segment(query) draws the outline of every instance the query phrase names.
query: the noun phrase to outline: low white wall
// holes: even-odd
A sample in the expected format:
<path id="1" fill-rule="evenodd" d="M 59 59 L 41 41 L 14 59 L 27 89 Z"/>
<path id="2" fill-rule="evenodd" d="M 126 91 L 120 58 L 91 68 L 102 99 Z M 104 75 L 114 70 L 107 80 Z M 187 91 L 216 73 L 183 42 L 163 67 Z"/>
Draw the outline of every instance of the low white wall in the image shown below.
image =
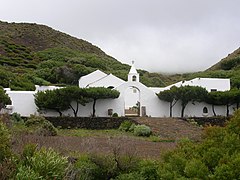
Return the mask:
<path id="1" fill-rule="evenodd" d="M 144 106 L 146 107 L 146 115 L 153 117 L 169 117 L 170 113 L 169 102 L 161 101 L 154 92 L 142 84 L 137 82 L 128 82 L 116 88 L 120 93 L 119 98 L 113 99 L 104 99 L 97 100 L 96 107 L 96 116 L 101 117 L 108 117 L 108 109 L 113 109 L 113 113 L 116 113 L 120 116 L 125 116 L 125 98 L 131 98 L 131 93 L 130 97 L 126 90 L 130 87 L 135 87 L 139 89 L 140 95 L 140 99 L 139 97 L 141 107 Z M 21 114 L 23 116 L 29 116 L 32 114 L 38 114 L 37 108 L 34 101 L 34 97 L 35 91 L 7 91 L 7 93 L 11 99 L 13 107 L 12 112 L 16 112 Z M 205 103 L 201 103 L 195 102 L 193 105 L 190 101 L 186 107 L 184 115 L 187 117 L 194 117 L 192 116 L 201 117 L 206 116 L 206 114 L 203 114 L 203 108 L 207 106 L 208 112 L 207 116 L 213 116 L 212 107 L 211 105 Z M 79 117 L 88 117 L 92 115 L 92 101 L 85 106 L 79 105 L 79 109 L 78 114 Z M 181 105 L 179 101 L 173 108 L 173 117 L 181 117 Z M 226 106 L 215 106 L 215 111 L 217 115 L 226 115 Z M 41 114 L 48 116 L 59 116 L 59 113 L 54 111 L 41 111 L 40 115 Z M 74 116 L 73 112 L 70 108 L 69 110 L 63 112 L 63 115 L 68 116 Z M 229 109 L 231 115 L 233 112 L 233 105 Z M 142 113 L 140 107 L 140 116 Z M 76 104 L 72 103 L 75 108 Z"/>
<path id="2" fill-rule="evenodd" d="M 12 108 L 12 113 L 14 113 L 15 112 L 27 117 L 31 115 L 29 114 L 38 114 L 36 104 L 35 106 L 34 97 L 35 91 L 7 91 L 6 93 L 8 94 L 12 102 L 13 110 Z"/>

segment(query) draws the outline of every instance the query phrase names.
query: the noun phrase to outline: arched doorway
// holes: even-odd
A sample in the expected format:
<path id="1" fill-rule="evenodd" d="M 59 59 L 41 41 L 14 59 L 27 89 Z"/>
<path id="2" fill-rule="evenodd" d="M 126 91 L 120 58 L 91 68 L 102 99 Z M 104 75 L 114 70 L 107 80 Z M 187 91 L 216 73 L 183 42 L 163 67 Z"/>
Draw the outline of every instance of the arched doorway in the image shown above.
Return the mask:
<path id="1" fill-rule="evenodd" d="M 140 91 L 137 87 L 131 86 L 129 87 L 125 90 L 124 96 L 125 110 L 125 116 L 140 116 L 140 105 L 141 107 L 140 100 Z"/>

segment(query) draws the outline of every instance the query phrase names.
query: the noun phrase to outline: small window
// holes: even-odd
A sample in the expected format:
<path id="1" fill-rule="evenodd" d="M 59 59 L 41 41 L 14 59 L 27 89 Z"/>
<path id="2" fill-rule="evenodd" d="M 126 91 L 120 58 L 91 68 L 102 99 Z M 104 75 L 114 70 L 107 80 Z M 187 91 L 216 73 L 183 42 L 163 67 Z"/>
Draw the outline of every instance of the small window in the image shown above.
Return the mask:
<path id="1" fill-rule="evenodd" d="M 137 93 L 137 91 L 134 87 L 133 92 L 133 93 Z"/>
<path id="2" fill-rule="evenodd" d="M 114 87 L 113 86 L 109 86 L 108 89 L 113 89 Z"/>
<path id="3" fill-rule="evenodd" d="M 204 107 L 203 109 L 203 113 L 206 114 L 208 113 L 208 111 L 207 107 Z"/>
<path id="4" fill-rule="evenodd" d="M 218 90 L 216 89 L 211 89 L 211 92 L 216 92 Z"/>
<path id="5" fill-rule="evenodd" d="M 137 77 L 136 79 L 136 76 L 132 76 L 132 81 L 136 81 Z"/>

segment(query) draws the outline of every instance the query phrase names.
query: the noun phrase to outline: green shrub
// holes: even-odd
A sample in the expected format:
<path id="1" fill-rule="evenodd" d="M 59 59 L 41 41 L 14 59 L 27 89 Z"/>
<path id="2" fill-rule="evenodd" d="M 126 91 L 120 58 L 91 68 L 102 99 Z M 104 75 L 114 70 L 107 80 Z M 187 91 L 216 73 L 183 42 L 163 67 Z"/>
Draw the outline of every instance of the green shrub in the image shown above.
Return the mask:
<path id="1" fill-rule="evenodd" d="M 132 172 L 130 173 L 125 174 L 121 174 L 115 178 L 117 179 L 115 180 L 146 180 L 146 178 L 142 176 L 142 175 L 137 172 Z"/>
<path id="2" fill-rule="evenodd" d="M 113 117 L 118 117 L 118 114 L 117 113 L 113 113 L 112 116 Z"/>
<path id="3" fill-rule="evenodd" d="M 59 180 L 63 178 L 66 172 L 68 164 L 67 158 L 62 156 L 58 153 L 51 149 L 50 149 L 43 148 L 38 151 L 34 153 L 30 160 L 30 166 L 29 166 L 35 173 L 40 175 L 44 179 L 52 179 Z"/>
<path id="4" fill-rule="evenodd" d="M 151 180 L 160 179 L 160 177 L 158 175 L 158 164 L 154 161 L 149 160 L 145 160 L 141 162 L 140 165 L 139 169 L 141 176 L 145 178 L 146 179 Z"/>
<path id="5" fill-rule="evenodd" d="M 186 166 L 184 171 L 187 177 L 194 179 L 209 179 L 207 178 L 209 173 L 208 169 L 205 164 L 200 161 L 202 160 L 197 159 L 194 159 L 190 160 L 190 161 L 186 163 Z"/>
<path id="6" fill-rule="evenodd" d="M 119 174 L 119 170 L 117 166 L 116 162 L 112 156 L 106 155 L 92 155 L 89 157 L 91 161 L 99 167 L 100 167 L 101 171 L 101 178 L 98 179 L 110 179 L 115 177 Z"/>
<path id="7" fill-rule="evenodd" d="M 129 131 L 130 128 L 133 123 L 131 121 L 127 120 L 126 120 L 122 122 L 119 128 L 120 131 L 125 131 L 125 132 Z"/>
<path id="8" fill-rule="evenodd" d="M 38 135 L 47 136 L 53 136 L 57 135 L 57 130 L 53 125 L 51 122 L 47 121 L 44 117 L 40 116 L 36 116 L 32 115 L 30 117 L 25 123 L 26 126 L 32 128 L 36 134 L 37 133 Z"/>
<path id="9" fill-rule="evenodd" d="M 227 156 L 229 155 L 224 155 L 226 156 L 222 158 L 221 162 L 215 169 L 215 171 L 212 177 L 212 179 L 222 180 L 223 179 L 240 179 L 240 174 L 239 170 L 240 166 L 240 153 L 236 153 L 238 154 L 235 154 L 231 157 Z"/>
<path id="10" fill-rule="evenodd" d="M 145 136 L 149 137 L 150 136 L 152 132 L 150 128 L 151 127 L 149 127 L 145 125 L 136 125 L 136 127 L 134 129 L 134 135 L 139 136 Z"/>
<path id="11" fill-rule="evenodd" d="M 39 175 L 40 174 L 34 171 L 34 170 L 29 167 L 28 167 L 21 165 L 18 169 L 18 171 L 16 175 L 16 178 L 14 179 L 19 180 L 42 180 L 43 178 L 43 177 Z"/>
<path id="12" fill-rule="evenodd" d="M 56 136 L 57 134 L 57 129 L 53 126 L 51 122 L 47 121 L 44 121 L 40 128 L 36 130 L 36 132 L 38 135 L 47 136 Z"/>
<path id="13" fill-rule="evenodd" d="M 3 122 L 0 121 L 0 163 L 6 158 L 10 157 L 11 153 L 10 144 L 10 134 L 7 128 L 3 123 Z"/>
<path id="14" fill-rule="evenodd" d="M 11 120 L 15 123 L 23 123 L 24 122 L 23 119 L 22 119 L 20 114 L 15 112 L 15 114 L 14 112 L 11 116 Z"/>
<path id="15" fill-rule="evenodd" d="M 30 116 L 25 123 L 25 124 L 27 127 L 36 126 L 42 125 L 46 119 L 44 117 L 40 116 L 30 115 Z"/>
<path id="16" fill-rule="evenodd" d="M 84 179 L 91 180 L 100 179 L 101 177 L 101 170 L 99 166 L 98 166 L 93 162 L 86 156 L 81 156 L 74 165 L 75 179 L 82 180 L 86 180 Z"/>
<path id="17" fill-rule="evenodd" d="M 129 132 L 134 132 L 134 128 L 136 127 L 136 124 L 132 123 L 132 124 L 129 129 Z"/>
<path id="18" fill-rule="evenodd" d="M 22 155 L 22 164 L 27 165 L 31 165 L 30 159 L 31 161 L 31 159 L 34 155 L 37 149 L 37 145 L 35 144 L 26 144 L 24 147 Z"/>

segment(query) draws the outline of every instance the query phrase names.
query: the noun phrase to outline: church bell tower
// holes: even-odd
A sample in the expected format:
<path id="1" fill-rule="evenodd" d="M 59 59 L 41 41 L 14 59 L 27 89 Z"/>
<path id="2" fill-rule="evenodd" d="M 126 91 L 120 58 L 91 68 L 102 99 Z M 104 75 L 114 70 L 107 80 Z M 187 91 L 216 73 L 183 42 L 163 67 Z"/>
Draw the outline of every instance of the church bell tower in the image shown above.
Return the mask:
<path id="1" fill-rule="evenodd" d="M 139 74 L 136 69 L 134 65 L 134 61 L 132 61 L 132 65 L 130 70 L 128 74 L 128 82 L 139 82 Z"/>

